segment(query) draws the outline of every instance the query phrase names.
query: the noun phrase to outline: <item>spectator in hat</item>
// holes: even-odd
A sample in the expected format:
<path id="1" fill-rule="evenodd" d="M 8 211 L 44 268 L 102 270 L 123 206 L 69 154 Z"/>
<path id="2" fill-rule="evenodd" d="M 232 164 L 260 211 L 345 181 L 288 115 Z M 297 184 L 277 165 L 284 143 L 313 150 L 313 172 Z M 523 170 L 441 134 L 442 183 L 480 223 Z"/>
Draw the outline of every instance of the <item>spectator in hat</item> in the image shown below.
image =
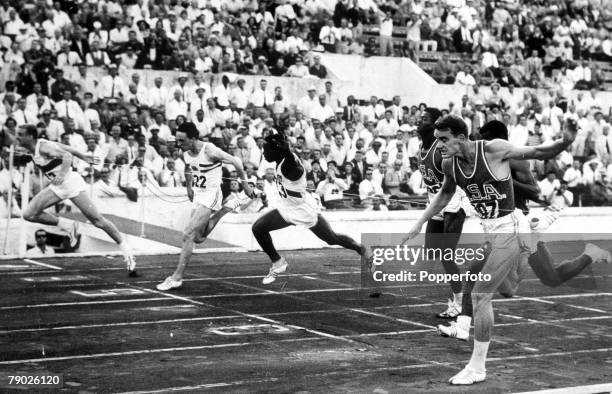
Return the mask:
<path id="1" fill-rule="evenodd" d="M 265 56 L 261 55 L 257 57 L 257 62 L 253 68 L 253 73 L 256 75 L 262 75 L 267 76 L 271 75 L 270 71 L 266 63 L 267 60 Z"/>

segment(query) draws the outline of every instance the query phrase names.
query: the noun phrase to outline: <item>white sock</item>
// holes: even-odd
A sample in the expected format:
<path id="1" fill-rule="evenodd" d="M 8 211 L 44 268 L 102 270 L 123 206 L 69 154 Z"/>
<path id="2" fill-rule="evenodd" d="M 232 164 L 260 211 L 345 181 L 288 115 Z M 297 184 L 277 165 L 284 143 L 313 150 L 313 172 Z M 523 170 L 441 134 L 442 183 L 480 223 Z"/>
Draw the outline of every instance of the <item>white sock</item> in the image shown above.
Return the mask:
<path id="1" fill-rule="evenodd" d="M 132 252 L 131 248 L 128 244 L 127 240 L 124 238 L 120 244 L 119 242 L 119 246 L 121 250 L 124 255 L 128 255 Z"/>
<path id="2" fill-rule="evenodd" d="M 459 293 L 453 293 L 453 296 L 454 300 L 453 300 L 455 304 L 460 306 L 462 305 L 462 301 L 463 293 L 461 292 Z"/>
<path id="3" fill-rule="evenodd" d="M 471 317 L 466 315 L 459 315 L 457 318 L 456 324 L 466 329 L 469 331 L 469 330 L 471 326 Z"/>
<path id="4" fill-rule="evenodd" d="M 71 222 L 66 219 L 62 217 L 58 217 L 58 222 L 57 227 L 64 231 L 68 233 L 70 233 L 72 229 L 72 222 Z"/>
<path id="5" fill-rule="evenodd" d="M 474 347 L 472 355 L 468 365 L 469 368 L 477 372 L 485 372 L 486 370 L 485 366 L 488 349 L 490 341 L 482 342 L 474 340 Z"/>

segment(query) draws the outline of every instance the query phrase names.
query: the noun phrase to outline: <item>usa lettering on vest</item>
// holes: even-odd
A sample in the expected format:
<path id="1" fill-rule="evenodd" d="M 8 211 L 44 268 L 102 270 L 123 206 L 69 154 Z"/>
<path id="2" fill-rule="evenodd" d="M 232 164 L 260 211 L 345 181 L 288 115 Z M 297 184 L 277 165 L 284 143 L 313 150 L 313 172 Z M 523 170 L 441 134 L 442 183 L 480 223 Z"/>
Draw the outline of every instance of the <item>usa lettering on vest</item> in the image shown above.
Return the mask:
<path id="1" fill-rule="evenodd" d="M 503 199 L 507 197 L 506 194 L 501 194 L 497 191 L 493 185 L 489 184 L 477 185 L 479 184 L 469 184 L 466 188 L 470 196 L 469 196 L 472 201 L 486 201 L 494 199 L 497 200 Z M 482 193 L 480 187 L 480 186 L 482 186 Z"/>
<path id="2" fill-rule="evenodd" d="M 421 164 L 420 163 L 419 168 L 419 169 L 424 179 L 430 182 L 441 183 L 438 179 L 435 174 L 432 170 L 425 167 L 425 165 Z"/>

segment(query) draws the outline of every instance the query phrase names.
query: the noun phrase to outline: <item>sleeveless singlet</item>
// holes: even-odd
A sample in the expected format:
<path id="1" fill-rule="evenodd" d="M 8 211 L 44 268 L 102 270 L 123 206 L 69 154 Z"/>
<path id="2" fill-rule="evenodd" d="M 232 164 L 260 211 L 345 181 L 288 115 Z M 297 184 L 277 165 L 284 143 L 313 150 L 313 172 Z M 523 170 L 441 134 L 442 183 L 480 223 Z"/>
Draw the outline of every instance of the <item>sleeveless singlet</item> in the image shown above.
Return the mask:
<path id="1" fill-rule="evenodd" d="M 476 155 L 473 172 L 468 177 L 461 168 L 459 161 L 457 157 L 453 157 L 453 174 L 457 185 L 464 190 L 470 202 L 482 219 L 492 219 L 505 216 L 509 214 L 515 210 L 515 205 L 512 181 L 510 173 L 505 179 L 497 179 L 490 169 L 485 156 L 484 147 L 485 141 L 480 140 L 476 142 Z"/>
<path id="2" fill-rule="evenodd" d="M 441 170 L 442 156 L 437 148 L 438 140 L 435 140 L 424 156 L 421 149 L 419 153 L 419 170 L 422 175 L 423 181 L 428 191 L 431 195 L 435 195 L 439 190 L 442 184 L 444 178 L 444 174 Z"/>
<path id="3" fill-rule="evenodd" d="M 184 152 L 183 157 L 186 165 L 191 169 L 192 177 L 192 186 L 195 190 L 212 189 L 220 187 L 222 183 L 222 162 L 210 158 L 206 151 L 207 145 L 215 145 L 205 141 L 198 155 L 194 157 L 189 154 L 189 152 Z"/>
<path id="4" fill-rule="evenodd" d="M 42 142 L 53 144 L 55 143 L 44 139 L 38 139 L 36 143 L 33 159 L 35 166 L 40 169 L 45 176 L 50 179 L 55 178 L 62 165 L 63 161 L 61 158 L 52 158 L 50 159 L 40 153 L 40 146 Z"/>

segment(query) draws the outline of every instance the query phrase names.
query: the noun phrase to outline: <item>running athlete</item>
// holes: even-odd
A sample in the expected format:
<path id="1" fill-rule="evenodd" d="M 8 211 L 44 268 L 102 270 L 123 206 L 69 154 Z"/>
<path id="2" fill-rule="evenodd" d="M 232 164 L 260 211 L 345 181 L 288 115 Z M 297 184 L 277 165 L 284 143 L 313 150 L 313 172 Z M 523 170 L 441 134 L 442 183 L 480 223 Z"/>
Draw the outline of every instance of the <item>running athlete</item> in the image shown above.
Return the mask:
<path id="1" fill-rule="evenodd" d="M 479 216 L 487 239 L 491 246 L 491 251 L 486 264 L 482 268 L 483 275 L 491 275 L 491 281 L 482 281 L 475 283 L 472 293 L 474 314 L 475 334 L 474 346 L 471 359 L 465 368 L 448 381 L 452 384 L 471 384 L 486 380 L 485 363 L 493 326 L 493 316 L 492 299 L 494 293 L 508 280 L 519 280 L 512 273 L 517 271 L 517 266 L 522 258 L 528 258 L 531 239 L 529 225 L 522 211 L 515 209 L 514 195 L 509 160 L 514 159 L 547 159 L 556 156 L 574 141 L 576 134 L 576 124 L 570 120 L 564 126 L 563 138 L 552 143 L 535 146 L 515 146 L 501 139 L 490 141 L 472 141 L 468 139 L 467 127 L 461 118 L 451 115 L 440 118 L 435 125 L 435 136 L 438 141 L 443 158 L 442 169 L 445 176 L 440 190 L 408 235 L 411 239 L 419 233 L 423 224 L 432 217 L 450 201 L 458 186 L 464 190 Z M 514 283 L 506 283 L 507 287 L 514 288 Z"/>
<path id="2" fill-rule="evenodd" d="M 529 256 L 528 264 L 543 284 L 552 287 L 559 286 L 577 275 L 585 268 L 592 263 L 612 260 L 610 253 L 590 243 L 586 244 L 583 254 L 574 259 L 564 261 L 555 267 L 552 256 L 544 242 L 540 241 L 537 244 L 537 251 Z M 530 170 L 528 162 L 511 158 L 510 165 L 516 208 L 520 209 L 526 216 L 529 214 L 528 199 L 545 205 L 539 198 L 539 188 Z M 464 286 L 464 295 L 462 307 L 462 314 L 457 317 L 457 322 L 451 322 L 449 326 L 438 325 L 438 332 L 443 336 L 468 340 L 472 317 L 471 293 L 474 282 L 469 281 Z M 495 120 L 485 124 L 479 131 L 484 140 L 490 141 L 498 138 L 508 140 L 508 128 L 501 122 Z M 549 226 L 556 217 L 557 213 L 553 211 L 541 219 L 545 227 Z M 486 260 L 477 262 L 468 269 L 473 273 L 479 273 Z M 513 296 L 517 289 L 501 287 L 501 293 L 505 296 Z M 534 224 L 531 231 L 539 231 L 543 229 L 538 227 Z M 526 266 L 519 271 L 526 272 Z M 519 280 L 523 279 L 519 275 Z"/>
<path id="3" fill-rule="evenodd" d="M 239 159 L 223 151 L 211 143 L 198 141 L 199 132 L 193 122 L 185 122 L 179 126 L 176 135 L 176 141 L 183 151 L 183 156 L 185 163 L 185 176 L 188 199 L 194 203 L 190 221 L 183 234 L 183 245 L 176 270 L 161 283 L 156 286 L 158 290 L 165 291 L 181 287 L 185 269 L 190 260 L 193 253 L 194 243 L 201 244 L 223 216 L 244 202 L 239 199 L 234 199 L 222 207 L 222 163 L 232 164 L 241 180 L 246 195 L 252 195 L 251 187 L 248 183 L 243 169 L 243 165 Z"/>
<path id="4" fill-rule="evenodd" d="M 465 207 L 469 206 L 464 192 L 459 189 L 445 208 L 435 215 L 427 222 L 425 240 L 425 248 L 435 248 L 440 250 L 455 249 L 461 235 L 466 215 Z M 437 108 L 426 108 L 423 114 L 421 126 L 417 130 L 422 140 L 419 157 L 419 169 L 422 175 L 423 181 L 427 189 L 430 203 L 441 187 L 444 175 L 441 169 L 442 157 L 438 147 L 438 142 L 434 136 L 434 124 L 442 114 Z M 447 310 L 436 315 L 440 318 L 454 318 L 461 313 L 462 303 L 462 281 L 451 281 L 450 285 L 453 297 L 449 300 Z M 442 259 L 442 264 L 446 274 L 460 274 L 460 270 L 453 260 Z"/>
<path id="5" fill-rule="evenodd" d="M 278 207 L 264 214 L 253 224 L 252 231 L 257 241 L 272 262 L 272 266 L 262 282 L 267 285 L 275 281 L 278 275 L 286 271 L 288 264 L 284 257 L 280 256 L 274 246 L 270 232 L 294 225 L 304 226 L 312 231 L 316 236 L 330 245 L 339 245 L 347 249 L 353 250 L 361 256 L 365 261 L 369 261 L 369 255 L 368 248 L 345 235 L 335 233 L 331 228 L 328 222 L 319 214 L 316 201 L 307 190 L 306 173 L 300 160 L 290 149 L 286 136 L 282 134 L 273 134 L 265 138 L 263 149 L 263 155 L 267 161 L 276 163 L 276 183 L 279 194 Z M 378 292 L 372 292 L 370 296 L 377 296 Z"/>
<path id="6" fill-rule="evenodd" d="M 76 221 L 72 225 L 65 219 L 48 213 L 44 210 L 66 199 L 70 199 L 93 225 L 105 231 L 120 247 L 130 276 L 138 276 L 135 270 L 136 262 L 126 241 L 115 225 L 100 214 L 89 197 L 87 191 L 87 185 L 79 173 L 72 171 L 72 161 L 75 156 L 89 163 L 96 164 L 95 159 L 69 146 L 39 138 L 36 127 L 28 124 L 23 131 L 19 131 L 17 139 L 20 146 L 24 148 L 31 154 L 34 163 L 50 181 L 50 184 L 33 197 L 23 214 L 25 220 L 33 222 L 56 226 L 69 234 L 72 247 L 78 240 Z"/>

